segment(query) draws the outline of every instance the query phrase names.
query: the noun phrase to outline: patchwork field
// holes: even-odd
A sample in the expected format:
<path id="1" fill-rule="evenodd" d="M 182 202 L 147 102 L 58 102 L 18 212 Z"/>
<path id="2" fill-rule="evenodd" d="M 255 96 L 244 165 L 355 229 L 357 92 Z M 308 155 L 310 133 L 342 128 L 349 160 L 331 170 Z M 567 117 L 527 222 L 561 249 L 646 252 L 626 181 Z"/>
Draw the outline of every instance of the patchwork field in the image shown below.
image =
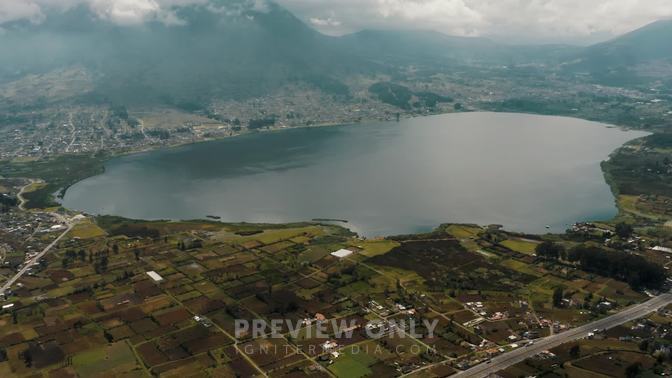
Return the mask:
<path id="1" fill-rule="evenodd" d="M 221 376 L 267 374 L 273 376 L 284 374 L 345 377 L 402 375 L 427 366 L 430 376 L 451 373 L 465 361 L 479 360 L 521 341 L 538 337 L 603 316 L 608 311 L 646 298 L 625 283 L 587 273 L 569 266 L 556 266 L 534 256 L 538 241 L 500 231 L 465 225 L 445 225 L 431 234 L 381 240 L 363 240 L 341 227 L 313 224 L 274 225 L 224 224 L 213 222 L 149 222 L 103 217 L 79 224 L 45 260 L 36 275 L 24 276 L 10 299 L 15 309 L 0 315 L 0 350 L 7 351 L 7 359 L 0 362 L 0 372 L 23 375 L 40 372 L 59 375 L 100 376 L 188 376 L 195 371 Z M 237 323 L 256 320 L 285 319 L 275 338 L 267 338 L 271 330 L 266 323 L 259 338 L 248 329 L 237 333 Z M 320 338 L 308 332 L 325 323 L 326 334 Z M 353 253 L 340 259 L 331 253 L 346 248 Z M 347 326 L 350 334 L 343 334 L 331 321 Z M 599 302 L 612 301 L 614 308 L 601 310 Z M 625 362 L 635 360 L 632 353 L 617 356 Z M 562 303 L 556 301 L 557 291 L 562 290 Z M 369 329 L 383 330 L 381 334 L 371 335 Z M 587 359 L 586 367 L 601 363 Z"/>

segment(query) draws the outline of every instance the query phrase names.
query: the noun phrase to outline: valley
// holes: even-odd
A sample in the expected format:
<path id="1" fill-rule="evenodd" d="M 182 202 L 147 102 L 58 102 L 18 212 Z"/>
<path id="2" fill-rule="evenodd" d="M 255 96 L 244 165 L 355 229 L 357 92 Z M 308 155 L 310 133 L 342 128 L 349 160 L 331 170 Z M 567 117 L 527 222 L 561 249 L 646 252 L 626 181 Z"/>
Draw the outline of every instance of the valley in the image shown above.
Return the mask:
<path id="1" fill-rule="evenodd" d="M 0 4 L 0 377 L 370 377 L 544 377 L 663 376 L 672 374 L 672 93 L 672 20 L 663 19 L 594 45 L 518 44 L 503 37 L 453 36 L 421 28 L 369 29 L 328 36 L 312 28 L 319 23 L 337 24 L 336 19 L 299 18 L 272 0 L 156 1 L 150 3 L 73 1 L 58 7 L 31 1 L 36 18 L 10 18 L 13 2 Z M 388 9 L 383 18 L 400 16 Z"/>

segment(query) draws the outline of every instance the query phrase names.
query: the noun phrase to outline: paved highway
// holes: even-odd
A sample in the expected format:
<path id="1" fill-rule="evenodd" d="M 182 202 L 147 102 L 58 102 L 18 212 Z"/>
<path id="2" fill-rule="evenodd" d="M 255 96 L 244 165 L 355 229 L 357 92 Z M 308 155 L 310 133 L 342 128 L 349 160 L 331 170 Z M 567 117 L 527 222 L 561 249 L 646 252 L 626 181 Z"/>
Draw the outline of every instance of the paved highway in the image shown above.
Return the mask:
<path id="1" fill-rule="evenodd" d="M 471 377 L 479 378 L 485 377 L 496 372 L 507 368 L 535 355 L 565 343 L 587 337 L 588 333 L 596 329 L 600 330 L 609 329 L 628 322 L 634 320 L 641 318 L 669 304 L 672 304 L 672 294 L 666 293 L 653 298 L 646 302 L 632 306 L 618 313 L 594 322 L 555 335 L 540 339 L 535 340 L 534 344 L 516 349 L 493 358 L 490 362 L 481 364 L 453 376 L 462 378 Z"/>
<path id="2" fill-rule="evenodd" d="M 4 295 L 5 291 L 9 289 L 14 283 L 26 273 L 28 269 L 32 267 L 35 264 L 55 246 L 59 243 L 61 239 L 71 231 L 75 224 L 74 222 L 68 221 L 63 218 L 60 214 L 53 214 L 68 224 L 68 228 L 51 243 L 46 247 L 37 255 L 30 259 L 20 271 L 6 282 L 0 289 L 0 296 Z"/>

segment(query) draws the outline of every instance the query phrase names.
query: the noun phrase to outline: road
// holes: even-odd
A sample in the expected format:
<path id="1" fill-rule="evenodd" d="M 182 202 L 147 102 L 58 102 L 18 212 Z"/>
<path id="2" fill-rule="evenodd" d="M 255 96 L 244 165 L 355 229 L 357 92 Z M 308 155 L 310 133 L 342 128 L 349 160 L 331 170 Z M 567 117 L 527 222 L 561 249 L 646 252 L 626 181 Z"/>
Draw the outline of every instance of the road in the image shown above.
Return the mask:
<path id="1" fill-rule="evenodd" d="M 20 210 L 26 210 L 25 207 L 26 202 L 27 204 L 27 200 L 22 196 L 25 194 L 29 187 L 38 182 L 37 180 L 32 179 L 28 179 L 29 183 L 23 186 L 20 190 L 17 195 L 17 197 L 19 200 L 19 206 L 18 206 Z"/>
<path id="2" fill-rule="evenodd" d="M 73 117 L 72 113 L 69 113 L 69 120 L 68 122 L 72 130 L 72 137 L 71 141 L 66 148 L 65 152 L 67 153 L 70 152 L 71 146 L 75 143 L 77 135 L 76 134 L 76 128 L 73 121 Z"/>
<path id="3" fill-rule="evenodd" d="M 55 246 L 59 243 L 62 238 L 64 237 L 71 231 L 75 224 L 74 222 L 67 222 L 68 226 L 66 230 L 53 241 L 38 254 L 28 261 L 22 269 L 15 275 L 6 282 L 0 289 L 0 296 L 4 295 L 5 291 L 9 289 L 15 282 L 23 276 L 26 272 Z M 63 218 L 59 213 L 58 217 Z"/>
<path id="4" fill-rule="evenodd" d="M 535 355 L 565 343 L 586 337 L 588 333 L 595 329 L 601 330 L 608 329 L 643 317 L 669 304 L 672 304 L 672 294 L 666 293 L 653 298 L 646 302 L 632 306 L 618 313 L 602 319 L 564 332 L 559 334 L 536 340 L 533 345 L 522 347 L 495 357 L 488 363 L 483 363 L 467 370 L 459 373 L 453 376 L 462 378 L 469 377 L 485 377 L 496 372 L 507 368 Z"/>

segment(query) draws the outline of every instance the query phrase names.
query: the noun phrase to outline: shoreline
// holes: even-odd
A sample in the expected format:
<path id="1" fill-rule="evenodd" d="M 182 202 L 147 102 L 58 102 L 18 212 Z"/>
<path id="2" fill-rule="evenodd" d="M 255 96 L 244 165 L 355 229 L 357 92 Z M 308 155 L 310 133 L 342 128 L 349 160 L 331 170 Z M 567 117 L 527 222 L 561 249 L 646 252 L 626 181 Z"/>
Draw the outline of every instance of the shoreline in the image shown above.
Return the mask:
<path id="1" fill-rule="evenodd" d="M 370 123 L 400 122 L 413 119 L 449 115 L 454 115 L 470 113 L 516 114 L 531 115 L 546 117 L 573 119 L 602 124 L 609 128 L 615 128 L 624 131 L 641 131 L 655 134 L 656 131 L 644 128 L 642 129 L 609 123 L 605 121 L 594 120 L 566 115 L 557 115 L 527 112 L 496 111 L 484 109 L 467 109 L 461 111 L 415 115 L 402 116 L 398 122 L 396 119 L 380 120 L 382 119 L 366 119 L 355 122 L 330 122 L 313 125 L 282 126 L 252 131 L 243 132 L 236 134 L 202 139 L 198 140 L 159 146 L 151 146 L 134 150 L 102 150 L 94 152 L 81 153 L 84 155 L 87 154 L 108 153 L 110 155 L 107 160 L 122 156 L 127 156 L 151 152 L 159 150 L 176 148 L 204 143 L 214 142 L 252 135 L 280 132 L 291 130 L 362 125 Z M 51 158 L 68 154 L 48 156 L 47 158 Z"/>
<path id="2" fill-rule="evenodd" d="M 375 120 L 377 121 L 364 121 L 357 123 L 342 124 L 330 123 L 309 126 L 283 127 L 254 132 L 248 132 L 227 136 L 167 146 L 161 146 L 134 151 L 128 151 L 118 154 L 109 154 L 102 163 L 104 172 L 104 165 L 109 161 L 115 158 L 187 146 L 192 145 L 217 142 L 231 138 L 240 137 L 293 130 L 340 126 L 352 126 L 363 125 L 367 123 L 375 123 L 396 122 L 392 121 Z M 627 131 L 641 131 L 645 130 L 615 125 L 592 120 L 562 115 L 550 115 L 530 113 L 500 112 L 490 111 L 470 111 L 466 112 L 452 112 L 403 118 L 407 120 L 418 118 L 436 117 L 466 113 L 483 113 L 521 115 L 531 115 L 543 117 L 563 118 L 583 121 L 587 123 L 593 123 L 603 127 Z M 629 144 L 647 136 L 640 136 L 628 141 L 610 153 L 604 161 L 599 162 L 605 183 L 609 186 L 613 199 L 615 214 L 607 219 L 591 219 L 586 221 L 595 222 L 613 222 L 617 220 L 623 215 L 624 211 L 619 203 L 619 199 L 616 193 L 614 183 L 608 179 L 608 173 L 605 169 L 603 163 L 609 160 L 615 153 Z M 300 222 L 313 223 L 333 222 L 342 223 L 343 227 L 356 232 L 347 221 L 316 218 L 303 220 Z M 205 215 L 188 221 L 196 220 L 221 223 L 226 224 L 239 222 L 235 220 L 222 220 L 220 216 Z M 562 234 L 561 230 L 542 232 L 528 232 L 515 229 L 507 229 L 508 232 L 535 235 Z M 436 224 L 432 229 L 439 227 L 443 224 L 451 223 L 450 219 Z M 188 219 L 176 219 L 169 219 L 175 222 L 185 221 Z M 394 235 L 378 235 L 375 237 L 388 237 Z M 92 175 L 76 182 L 80 182 L 96 175 Z M 655 134 L 650 131 L 644 131 L 649 135 Z M 98 214 L 95 216 L 102 216 L 111 214 Z M 277 225 L 285 224 L 289 222 L 281 222 Z M 152 221 L 151 218 L 142 220 Z M 578 219 L 574 223 L 583 221 Z"/>

